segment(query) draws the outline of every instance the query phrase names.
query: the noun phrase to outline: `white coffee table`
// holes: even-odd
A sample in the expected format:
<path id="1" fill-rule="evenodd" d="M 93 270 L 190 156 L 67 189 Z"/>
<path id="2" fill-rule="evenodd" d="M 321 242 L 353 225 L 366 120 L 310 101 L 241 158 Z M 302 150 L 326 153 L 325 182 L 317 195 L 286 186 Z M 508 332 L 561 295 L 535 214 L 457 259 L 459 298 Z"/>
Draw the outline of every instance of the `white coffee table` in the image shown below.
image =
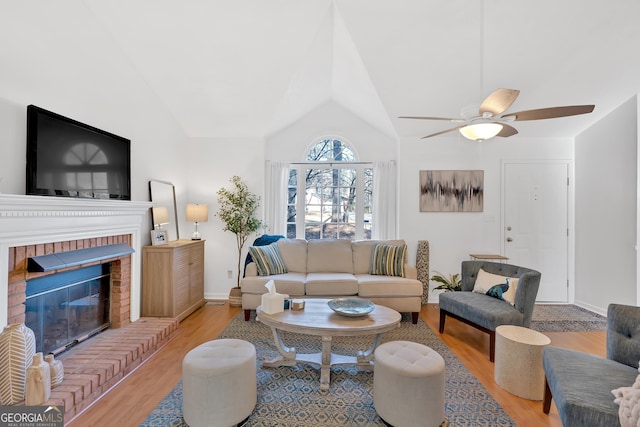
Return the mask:
<path id="1" fill-rule="evenodd" d="M 376 305 L 373 311 L 364 317 L 347 317 L 333 312 L 328 305 L 328 299 L 305 299 L 305 309 L 299 311 L 289 310 L 280 313 L 269 315 L 262 312 L 260 305 L 257 309 L 257 320 L 271 328 L 274 336 L 275 343 L 280 355 L 272 360 L 262 361 L 262 367 L 292 366 L 299 362 L 319 365 L 321 369 L 320 384 L 320 390 L 327 391 L 330 384 L 330 366 L 349 364 L 355 364 L 358 369 L 369 370 L 373 369 L 373 358 L 376 347 L 380 344 L 383 334 L 398 327 L 401 319 L 400 313 L 387 307 Z M 332 338 L 338 336 L 365 336 L 376 335 L 370 348 L 358 352 L 357 356 L 338 355 L 331 352 Z M 297 353 L 295 348 L 286 346 L 282 340 L 281 331 L 317 336 L 322 336 L 321 353 L 303 354 Z"/>

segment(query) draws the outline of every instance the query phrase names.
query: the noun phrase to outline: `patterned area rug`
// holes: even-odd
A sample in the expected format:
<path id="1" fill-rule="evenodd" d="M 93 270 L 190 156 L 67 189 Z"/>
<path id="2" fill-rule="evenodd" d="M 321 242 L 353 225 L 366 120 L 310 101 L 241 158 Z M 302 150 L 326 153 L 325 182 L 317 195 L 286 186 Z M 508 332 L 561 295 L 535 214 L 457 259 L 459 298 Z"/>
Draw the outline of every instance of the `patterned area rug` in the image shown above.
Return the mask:
<path id="1" fill-rule="evenodd" d="M 606 331 L 606 317 L 574 305 L 558 305 L 536 304 L 534 308 L 532 319 L 531 328 L 540 332 L 573 332 L 602 331 Z"/>
<path id="2" fill-rule="evenodd" d="M 261 368 L 260 361 L 278 355 L 270 329 L 254 320 L 245 323 L 242 313 L 233 319 L 219 338 L 239 338 L 251 342 L 256 346 L 258 363 L 258 400 L 255 410 L 244 425 L 249 426 L 315 427 L 320 426 L 385 426 L 373 407 L 373 372 L 359 371 L 353 366 L 348 365 L 332 368 L 329 393 L 319 392 L 319 369 L 301 363 L 293 367 Z M 383 341 L 406 340 L 424 344 L 435 350 L 444 358 L 446 366 L 445 414 L 446 426 L 516 426 L 514 422 L 480 383 L 421 319 L 416 326 L 412 324 L 409 317 L 404 317 L 400 328 L 385 334 Z M 186 426 L 182 418 L 182 383 L 179 383 L 149 416 L 141 426 Z M 343 338 L 339 337 L 332 340 L 332 350 L 337 353 L 354 355 L 358 350 L 365 349 L 371 343 L 372 337 Z M 285 337 L 285 342 L 300 352 L 320 352 L 320 338 L 288 333 Z"/>

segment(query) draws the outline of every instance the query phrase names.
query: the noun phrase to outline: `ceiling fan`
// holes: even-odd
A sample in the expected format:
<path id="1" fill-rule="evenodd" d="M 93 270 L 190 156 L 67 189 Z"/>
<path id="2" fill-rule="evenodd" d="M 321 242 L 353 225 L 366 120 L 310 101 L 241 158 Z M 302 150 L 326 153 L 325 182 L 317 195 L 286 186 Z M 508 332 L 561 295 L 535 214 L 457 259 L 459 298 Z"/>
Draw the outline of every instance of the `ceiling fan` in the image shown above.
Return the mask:
<path id="1" fill-rule="evenodd" d="M 400 116 L 399 118 L 427 120 L 442 120 L 461 124 L 457 126 L 422 137 L 424 139 L 457 130 L 466 138 L 476 141 L 483 141 L 497 136 L 504 137 L 511 137 L 519 132 L 507 122 L 525 121 L 557 118 L 591 113 L 595 105 L 584 105 L 562 106 L 537 109 L 504 114 L 506 110 L 510 107 L 519 95 L 520 90 L 499 88 L 487 97 L 480 106 L 478 114 L 473 112 L 466 117 L 458 118 L 411 116 Z"/>

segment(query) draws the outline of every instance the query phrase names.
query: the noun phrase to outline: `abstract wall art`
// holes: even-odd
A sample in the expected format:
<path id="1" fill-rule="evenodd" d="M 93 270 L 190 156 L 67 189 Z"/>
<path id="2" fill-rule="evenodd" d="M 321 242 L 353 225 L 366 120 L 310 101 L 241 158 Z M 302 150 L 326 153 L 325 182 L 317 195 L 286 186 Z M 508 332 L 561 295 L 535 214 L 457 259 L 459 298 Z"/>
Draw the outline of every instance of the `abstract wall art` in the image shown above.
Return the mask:
<path id="1" fill-rule="evenodd" d="M 422 170 L 420 174 L 420 212 L 483 212 L 484 170 Z"/>

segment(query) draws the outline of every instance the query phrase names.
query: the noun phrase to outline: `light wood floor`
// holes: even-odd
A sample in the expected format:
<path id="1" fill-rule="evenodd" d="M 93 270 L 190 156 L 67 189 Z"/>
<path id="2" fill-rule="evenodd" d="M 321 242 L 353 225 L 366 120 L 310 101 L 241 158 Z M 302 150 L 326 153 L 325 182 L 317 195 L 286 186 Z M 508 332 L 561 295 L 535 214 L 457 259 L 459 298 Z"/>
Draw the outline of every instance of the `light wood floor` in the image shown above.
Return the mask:
<path id="1" fill-rule="evenodd" d="M 108 392 L 95 404 L 67 425 L 74 427 L 97 426 L 116 426 L 121 427 L 138 426 L 181 379 L 181 362 L 185 354 L 192 348 L 202 343 L 216 338 L 229 322 L 242 309 L 226 305 L 207 305 L 183 321 L 171 341 L 147 362 Z M 554 404 L 549 415 L 542 414 L 542 403 L 519 398 L 501 389 L 493 380 L 493 365 L 488 358 L 488 335 L 453 319 L 447 318 L 445 333 L 439 336 L 462 362 L 481 382 L 519 426 L 545 426 L 562 427 Z M 605 356 L 605 332 L 575 332 L 571 333 L 547 333 L 553 345 Z M 422 308 L 421 317 L 437 334 L 439 317 L 438 305 L 431 304 Z"/>

